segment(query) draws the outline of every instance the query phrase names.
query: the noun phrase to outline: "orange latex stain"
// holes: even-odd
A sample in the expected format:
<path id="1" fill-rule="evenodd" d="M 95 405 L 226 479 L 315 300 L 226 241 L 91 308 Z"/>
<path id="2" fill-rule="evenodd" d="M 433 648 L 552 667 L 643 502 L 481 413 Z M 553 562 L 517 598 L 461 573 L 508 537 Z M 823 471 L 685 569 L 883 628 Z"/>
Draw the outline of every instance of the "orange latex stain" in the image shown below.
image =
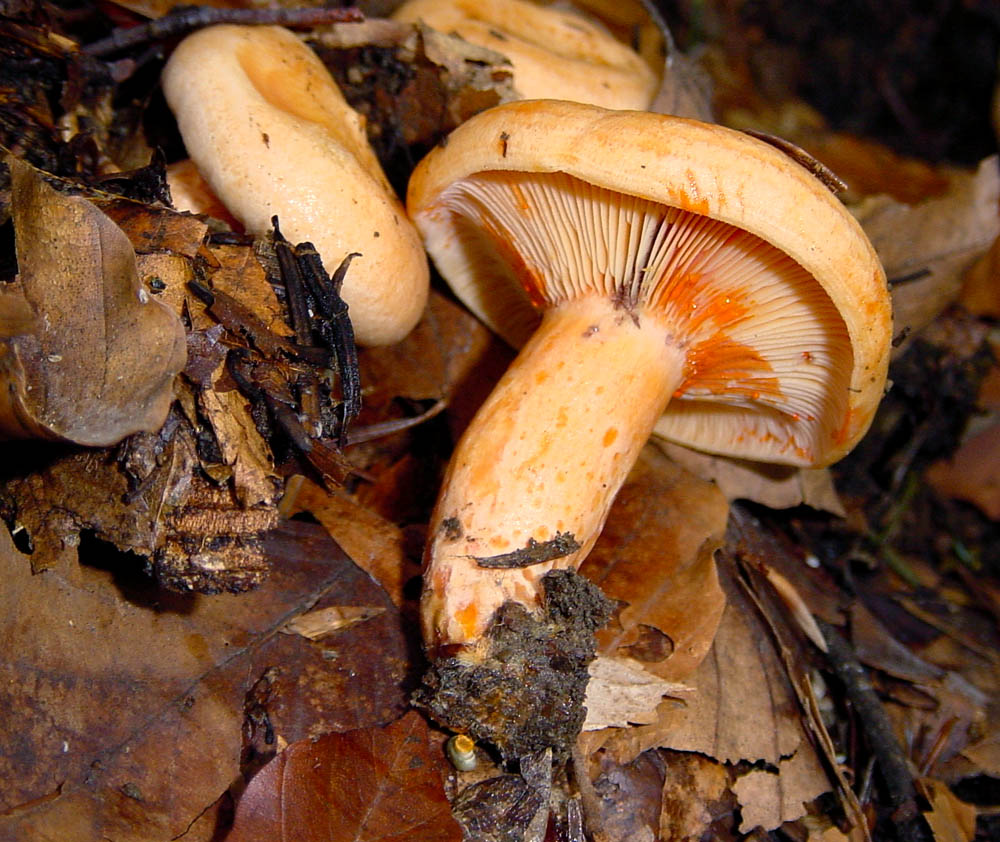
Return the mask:
<path id="1" fill-rule="evenodd" d="M 509 186 L 512 194 L 517 204 L 519 210 L 524 214 L 528 214 L 532 209 L 520 185 L 515 182 L 511 182 Z"/>
<path id="2" fill-rule="evenodd" d="M 680 187 L 676 188 L 673 192 L 672 197 L 674 205 L 683 210 L 702 215 L 708 215 L 709 207 L 708 197 L 699 195 L 696 176 L 692 170 L 687 170 L 686 174 L 690 191 Z"/>
<path id="3" fill-rule="evenodd" d="M 778 377 L 762 377 L 762 373 L 773 371 L 772 366 L 753 347 L 734 341 L 723 334 L 717 334 L 710 339 L 697 343 L 689 349 L 684 366 L 684 379 L 674 396 L 679 396 L 692 389 L 706 390 L 714 394 L 741 394 L 755 400 L 765 396 L 774 399 L 784 399 Z"/>
<path id="4" fill-rule="evenodd" d="M 602 441 L 603 447 L 609 447 L 618 438 L 618 430 L 613 427 L 608 428 L 603 437 Z"/>
<path id="5" fill-rule="evenodd" d="M 836 444 L 842 444 L 847 440 L 853 426 L 855 411 L 849 408 L 845 413 L 842 425 L 837 429 L 833 437 Z"/>
<path id="6" fill-rule="evenodd" d="M 652 305 L 675 321 L 679 330 L 692 337 L 710 325 L 716 329 L 731 325 L 743 319 L 751 310 L 746 302 L 746 292 L 740 288 L 728 289 L 724 292 L 710 289 L 710 281 L 699 273 L 690 272 L 674 276 L 659 285 Z"/>
<path id="7" fill-rule="evenodd" d="M 539 268 L 529 263 L 526 259 L 509 241 L 507 232 L 502 229 L 490 217 L 484 216 L 479 218 L 478 222 L 487 233 L 498 252 L 511 268 L 514 274 L 527 294 L 532 305 L 537 309 L 542 309 L 549 303 L 543 291 L 546 285 L 539 280 L 545 276 Z"/>
<path id="8" fill-rule="evenodd" d="M 465 636 L 471 638 L 477 630 L 476 625 L 478 617 L 478 609 L 474 602 L 470 602 L 456 612 L 455 617 L 462 629 Z"/>

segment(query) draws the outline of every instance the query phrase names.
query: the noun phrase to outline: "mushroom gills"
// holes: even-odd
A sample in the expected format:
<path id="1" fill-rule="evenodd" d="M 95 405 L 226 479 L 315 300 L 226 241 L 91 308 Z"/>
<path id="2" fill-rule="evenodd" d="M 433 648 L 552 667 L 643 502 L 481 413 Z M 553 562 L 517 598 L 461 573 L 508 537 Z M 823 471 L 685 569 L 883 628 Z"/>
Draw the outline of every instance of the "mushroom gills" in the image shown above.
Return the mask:
<path id="1" fill-rule="evenodd" d="M 765 460 L 795 465 L 813 465 L 836 437 L 848 407 L 853 355 L 845 322 L 825 290 L 794 260 L 756 235 L 697 213 L 598 187 L 563 173 L 528 173 L 491 171 L 464 178 L 445 190 L 422 225 L 450 230 L 453 244 L 436 256 L 438 263 L 481 266 L 473 282 L 461 283 L 460 274 L 442 265 L 459 297 L 514 346 L 522 346 L 539 321 L 538 309 L 594 291 L 633 313 L 654 313 L 665 323 L 672 343 L 684 351 L 684 377 L 656 430 L 662 436 L 712 453 Z"/>
<path id="2" fill-rule="evenodd" d="M 676 404 L 692 406 L 679 412 L 716 436 L 710 449 L 725 451 L 728 438 L 784 439 L 786 462 L 810 461 L 812 436 L 835 436 L 834 423 L 824 428 L 817 418 L 844 415 L 851 348 L 842 321 L 823 290 L 795 261 L 754 235 L 704 216 L 586 184 L 563 173 L 486 172 L 462 180 L 446 190 L 429 216 L 457 231 L 455 260 L 486 264 L 496 286 L 522 290 L 512 299 L 521 312 L 518 329 L 531 329 L 527 311 L 545 310 L 540 323 L 465 433 L 450 464 L 432 526 L 423 616 L 426 639 L 432 646 L 475 642 L 504 601 L 537 606 L 539 581 L 549 570 L 578 568 L 601 531 L 610 505 L 647 438 Z M 810 366 L 801 363 L 803 341 L 812 349 Z M 835 385 L 818 389 L 808 382 L 826 377 Z M 774 336 L 767 332 L 769 321 L 781 324 Z"/>

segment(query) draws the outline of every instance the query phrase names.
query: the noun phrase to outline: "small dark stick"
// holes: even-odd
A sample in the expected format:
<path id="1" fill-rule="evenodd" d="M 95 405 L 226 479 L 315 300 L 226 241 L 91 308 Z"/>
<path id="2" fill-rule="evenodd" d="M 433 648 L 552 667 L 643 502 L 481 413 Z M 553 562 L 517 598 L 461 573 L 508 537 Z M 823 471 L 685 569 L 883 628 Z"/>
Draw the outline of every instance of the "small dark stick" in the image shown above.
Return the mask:
<path id="1" fill-rule="evenodd" d="M 273 216 L 271 220 L 273 228 L 273 237 L 275 253 L 280 267 L 281 277 L 287 291 L 288 306 L 293 329 L 298 343 L 305 346 L 312 345 L 312 328 L 305 285 L 295 251 L 290 243 L 280 232 L 278 216 Z"/>
<path id="2" fill-rule="evenodd" d="M 828 645 L 828 660 L 855 710 L 858 720 L 881 773 L 889 803 L 893 810 L 893 821 L 900 827 L 900 838 L 922 842 L 930 837 L 923 832 L 921 817 L 917 805 L 913 777 L 903 751 L 893 732 L 892 725 L 866 671 L 847 642 L 833 626 L 817 618 L 817 622 Z"/>
<path id="3" fill-rule="evenodd" d="M 347 430 L 352 420 L 359 414 L 361 407 L 361 389 L 356 346 L 352 324 L 349 317 L 348 306 L 339 294 L 350 262 L 360 253 L 348 253 L 331 277 L 326 273 L 319 256 L 311 243 L 303 243 L 295 248 L 307 288 L 314 298 L 315 308 L 322 317 L 317 326 L 317 330 L 321 338 L 336 358 L 341 384 L 342 402 L 340 406 L 340 427 L 338 438 L 341 449 L 347 444 Z"/>
<path id="4" fill-rule="evenodd" d="M 322 24 L 359 22 L 365 19 L 359 9 L 353 7 L 341 8 L 279 8 L 229 9 L 204 6 L 179 6 L 160 18 L 132 27 L 115 29 L 110 35 L 83 47 L 82 51 L 87 55 L 99 57 L 147 43 L 186 34 L 191 31 L 216 24 L 265 25 L 279 25 L 291 28 L 311 28 Z"/>

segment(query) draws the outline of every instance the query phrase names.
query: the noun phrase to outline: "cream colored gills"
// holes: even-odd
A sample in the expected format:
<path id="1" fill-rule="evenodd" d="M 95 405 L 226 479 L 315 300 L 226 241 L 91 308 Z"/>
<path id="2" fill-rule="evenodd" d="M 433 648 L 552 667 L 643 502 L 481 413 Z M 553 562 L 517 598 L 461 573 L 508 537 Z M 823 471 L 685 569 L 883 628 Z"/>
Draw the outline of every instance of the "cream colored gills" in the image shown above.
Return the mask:
<path id="1" fill-rule="evenodd" d="M 481 636 L 495 609 L 508 599 L 532 605 L 540 578 L 554 568 L 577 568 L 600 533 L 612 501 L 682 377 L 683 352 L 666 353 L 668 332 L 663 323 L 650 315 L 630 313 L 603 296 L 591 295 L 564 303 L 546 312 L 541 324 L 471 423 L 453 456 L 431 527 L 428 601 L 424 613 L 426 640 L 460 644 Z M 523 550 L 526 562 L 554 554 L 554 558 L 511 569 L 483 567 L 516 563 Z M 435 586 L 439 579 L 447 581 L 448 588 Z"/>

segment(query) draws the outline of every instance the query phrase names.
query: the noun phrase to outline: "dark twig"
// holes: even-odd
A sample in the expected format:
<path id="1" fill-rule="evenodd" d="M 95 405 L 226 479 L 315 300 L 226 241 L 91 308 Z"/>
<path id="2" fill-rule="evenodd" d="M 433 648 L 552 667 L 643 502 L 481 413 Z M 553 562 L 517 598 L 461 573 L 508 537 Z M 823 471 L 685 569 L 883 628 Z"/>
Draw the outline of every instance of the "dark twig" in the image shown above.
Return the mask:
<path id="1" fill-rule="evenodd" d="M 278 216 L 272 217 L 274 249 L 279 264 L 282 280 L 286 288 L 290 318 L 297 342 L 302 345 L 312 345 L 312 330 L 305 285 L 293 245 L 280 232 Z"/>
<path id="2" fill-rule="evenodd" d="M 349 317 L 347 304 L 340 295 L 340 290 L 349 265 L 360 253 L 348 253 L 331 277 L 326 273 L 319 255 L 312 244 L 307 242 L 297 245 L 295 252 L 299 259 L 303 277 L 319 317 L 315 325 L 322 341 L 333 353 L 336 358 L 341 387 L 340 423 L 339 438 L 341 447 L 346 446 L 348 426 L 359 413 L 361 408 L 361 389 L 356 346 L 352 324 Z"/>
<path id="3" fill-rule="evenodd" d="M 440 400 L 424 412 L 414 417 L 389 420 L 350 430 L 347 436 L 347 445 L 354 445 L 370 441 L 415 427 L 438 415 L 446 408 L 447 404 L 445 400 Z"/>
<path id="4" fill-rule="evenodd" d="M 100 57 L 150 42 L 186 34 L 193 30 L 216 24 L 265 25 L 278 25 L 294 28 L 309 28 L 325 24 L 359 22 L 364 19 L 359 9 L 353 7 L 343 8 L 272 8 L 230 9 L 205 6 L 178 6 L 162 17 L 134 27 L 116 29 L 108 36 L 83 47 L 83 52 L 91 56 Z"/>
<path id="5" fill-rule="evenodd" d="M 914 780 L 905 755 L 893 732 L 892 725 L 866 671 L 847 642 L 833 626 L 817 618 L 817 622 L 828 645 L 828 661 L 853 706 L 869 747 L 876 759 L 885 787 L 888 802 L 893 809 L 893 819 L 899 829 L 900 838 L 917 840 L 928 838 L 922 831 L 922 823 L 916 800 Z"/>

